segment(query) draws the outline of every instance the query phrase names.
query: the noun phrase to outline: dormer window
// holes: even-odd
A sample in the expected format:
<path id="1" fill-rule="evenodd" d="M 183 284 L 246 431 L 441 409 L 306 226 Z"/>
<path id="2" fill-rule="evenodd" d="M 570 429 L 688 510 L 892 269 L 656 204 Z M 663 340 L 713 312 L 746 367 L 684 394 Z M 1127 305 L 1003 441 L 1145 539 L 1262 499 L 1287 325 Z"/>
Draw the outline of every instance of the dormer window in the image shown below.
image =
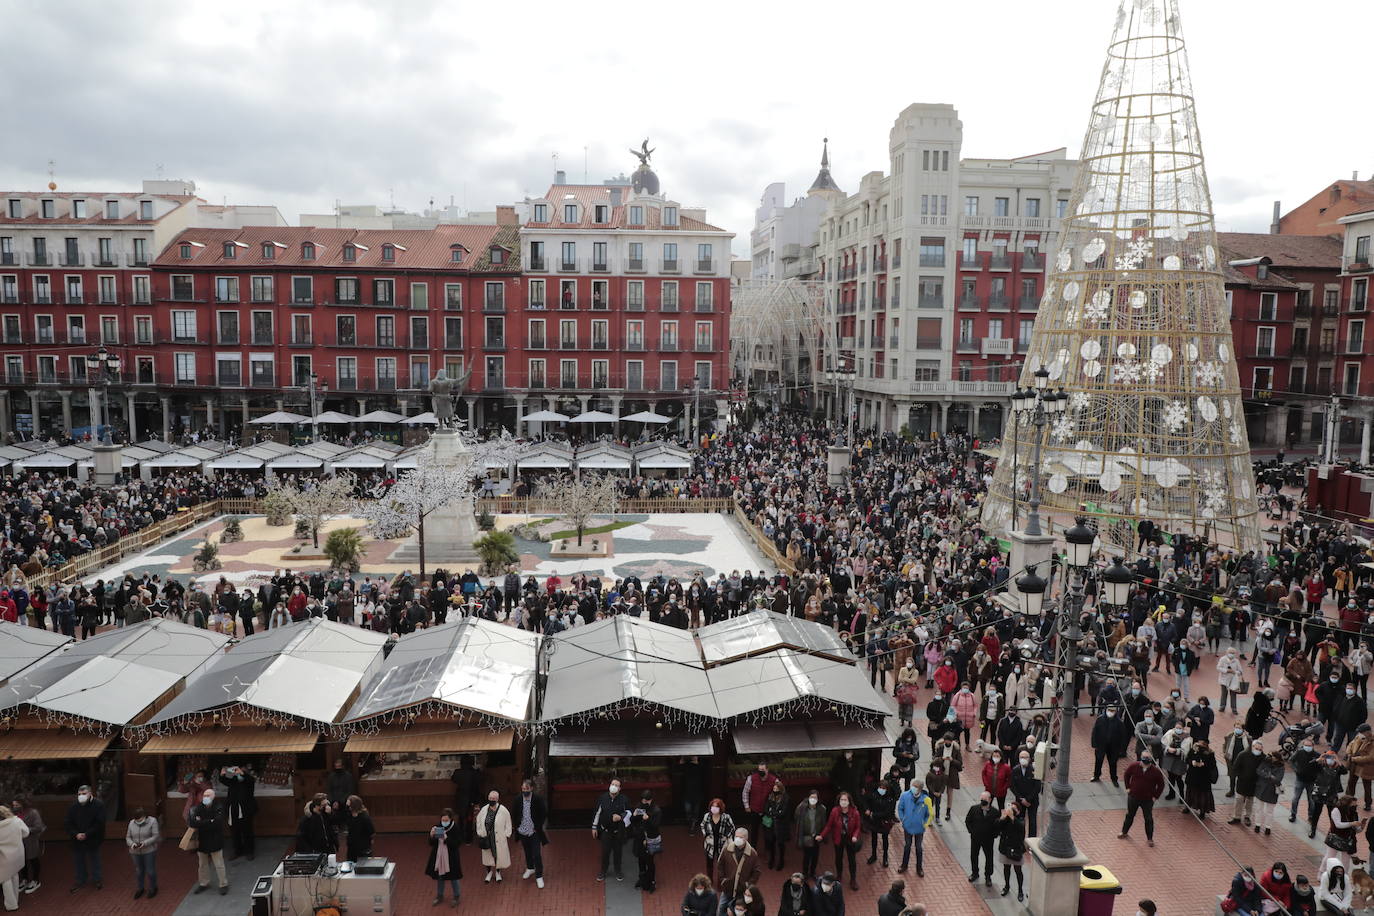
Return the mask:
<path id="1" fill-rule="evenodd" d="M 609 205 L 599 204 L 594 207 L 594 223 L 603 224 L 609 222 Z"/>
<path id="2" fill-rule="evenodd" d="M 383 261 L 392 262 L 395 260 L 395 246 L 389 243 L 383 245 L 381 249 L 381 257 Z"/>
<path id="3" fill-rule="evenodd" d="M 231 241 L 223 243 L 223 258 L 228 259 L 234 259 L 236 256 L 236 245 Z"/>
<path id="4" fill-rule="evenodd" d="M 565 204 L 564 209 L 563 222 L 568 223 L 579 223 L 578 213 L 578 209 L 576 204 Z"/>
<path id="5" fill-rule="evenodd" d="M 87 204 L 86 200 L 82 199 L 74 199 L 72 202 L 72 217 L 76 219 L 84 219 L 88 217 Z"/>
<path id="6" fill-rule="evenodd" d="M 183 259 L 189 259 L 192 255 L 192 246 L 188 243 L 184 243 L 180 245 L 179 256 Z"/>
<path id="7" fill-rule="evenodd" d="M 45 199 L 40 201 L 40 214 L 42 219 L 51 219 L 55 218 L 55 202 L 50 199 Z"/>
<path id="8" fill-rule="evenodd" d="M 107 219 L 118 219 L 120 215 L 119 199 L 105 201 L 105 215 Z"/>
<path id="9" fill-rule="evenodd" d="M 346 262 L 351 262 L 356 260 L 356 246 L 351 243 L 344 245 L 342 251 L 342 260 Z"/>
<path id="10" fill-rule="evenodd" d="M 463 259 L 463 248 L 459 245 L 452 245 L 450 251 L 450 259 L 452 263 L 461 263 Z"/>
<path id="11" fill-rule="evenodd" d="M 261 247 L 261 257 L 265 260 L 270 260 L 275 258 L 275 245 L 270 242 L 264 242 Z"/>
<path id="12" fill-rule="evenodd" d="M 662 221 L 664 226 L 677 226 L 679 223 L 678 212 L 678 208 L 674 206 L 665 206 L 662 211 L 663 217 Z"/>
<path id="13" fill-rule="evenodd" d="M 1261 261 L 1257 266 L 1257 275 L 1258 279 L 1263 280 L 1267 279 L 1269 271 L 1267 263 Z"/>
<path id="14" fill-rule="evenodd" d="M 499 247 L 494 246 L 489 249 L 490 264 L 496 265 L 504 263 L 504 259 L 505 251 Z"/>
<path id="15" fill-rule="evenodd" d="M 548 223 L 548 204 L 540 204 L 535 204 L 533 208 L 533 214 L 532 221 L 536 223 Z"/>
<path id="16" fill-rule="evenodd" d="M 139 202 L 140 210 L 140 219 L 145 220 L 150 220 L 154 218 L 153 208 L 153 204 L 151 200 L 144 200 Z"/>
<path id="17" fill-rule="evenodd" d="M 301 256 L 302 260 L 314 260 L 316 256 L 316 248 L 314 244 L 308 241 L 301 244 Z"/>
<path id="18" fill-rule="evenodd" d="M 633 205 L 629 207 L 629 225 L 641 226 L 644 225 L 644 208 L 640 205 Z"/>

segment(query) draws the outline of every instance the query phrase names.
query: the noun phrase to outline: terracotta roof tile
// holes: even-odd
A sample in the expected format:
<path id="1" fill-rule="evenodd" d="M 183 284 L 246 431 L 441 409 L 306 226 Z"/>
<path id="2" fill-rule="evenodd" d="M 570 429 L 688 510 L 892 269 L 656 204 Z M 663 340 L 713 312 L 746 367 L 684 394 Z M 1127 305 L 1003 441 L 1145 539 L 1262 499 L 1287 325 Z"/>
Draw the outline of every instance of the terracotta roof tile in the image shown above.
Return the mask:
<path id="1" fill-rule="evenodd" d="M 628 221 L 627 202 L 611 209 L 608 223 L 594 223 L 594 207 L 599 204 L 610 205 L 612 187 L 601 185 L 552 185 L 544 198 L 548 203 L 552 219 L 546 223 L 525 222 L 525 228 L 638 229 L 648 231 L 699 231 L 722 232 L 721 228 L 684 215 L 679 207 L 679 225 L 667 226 L 662 224 L 661 205 L 644 202 L 644 225 L 631 225 Z M 572 224 L 562 220 L 563 206 L 571 202 L 578 202 L 580 221 Z M 622 186 L 622 200 L 627 200 L 633 190 Z"/>
<path id="2" fill-rule="evenodd" d="M 0 191 L 0 200 L 7 200 L 12 198 L 68 200 L 75 199 L 87 201 L 87 217 L 75 218 L 70 215 L 70 207 L 66 208 L 67 212 L 52 218 L 46 218 L 33 214 L 16 219 L 8 216 L 8 205 L 0 207 L 0 225 L 14 225 L 33 226 L 48 225 L 67 226 L 80 224 L 96 228 L 102 226 L 151 225 L 170 214 L 148 220 L 139 217 L 138 201 L 154 199 L 173 201 L 181 205 L 200 199 L 189 195 L 143 194 L 128 192 L 8 192 Z M 105 200 L 116 200 L 121 201 L 121 216 L 115 219 L 105 218 Z"/>
<path id="3" fill-rule="evenodd" d="M 1228 260 L 1270 257 L 1274 268 L 1306 268 L 1340 270 L 1343 243 L 1338 239 L 1326 236 L 1278 235 L 1263 233 L 1230 233 L 1218 232 L 1216 238 Z"/>

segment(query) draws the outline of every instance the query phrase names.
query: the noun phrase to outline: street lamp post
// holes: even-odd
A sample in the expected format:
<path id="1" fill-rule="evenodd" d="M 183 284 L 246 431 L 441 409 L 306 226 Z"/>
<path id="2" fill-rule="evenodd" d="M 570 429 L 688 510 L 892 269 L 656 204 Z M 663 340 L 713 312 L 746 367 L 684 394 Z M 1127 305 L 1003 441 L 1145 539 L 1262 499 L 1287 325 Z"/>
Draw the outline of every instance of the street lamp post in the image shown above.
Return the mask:
<path id="1" fill-rule="evenodd" d="M 319 442 L 318 423 L 318 415 L 317 394 L 321 399 L 327 395 L 328 384 L 319 382 L 317 373 L 313 371 L 309 374 L 308 385 L 308 392 L 311 420 L 311 442 Z"/>
<path id="2" fill-rule="evenodd" d="M 99 431 L 98 442 L 93 449 L 94 480 L 97 486 L 114 486 L 121 471 L 121 449 L 113 443 L 109 402 L 110 384 L 117 379 L 121 363 L 120 358 L 102 346 L 97 352 L 88 357 L 88 370 L 96 373 L 94 379 L 88 376 L 88 380 L 100 385 L 99 408 L 93 412 L 93 419 Z"/>
<path id="3" fill-rule="evenodd" d="M 1013 398 L 1013 410 L 1027 416 L 1030 423 L 1035 428 L 1033 453 L 1031 463 L 1031 490 L 1026 534 L 1035 537 L 1042 535 L 1039 513 L 1040 499 L 1040 485 L 1043 432 L 1051 417 L 1063 412 L 1067 407 L 1068 396 L 1060 389 L 1057 393 L 1049 390 L 1049 371 L 1043 366 L 1033 374 L 1033 387 L 1022 391 Z M 1014 491 L 1018 485 L 1013 475 L 1012 486 Z"/>

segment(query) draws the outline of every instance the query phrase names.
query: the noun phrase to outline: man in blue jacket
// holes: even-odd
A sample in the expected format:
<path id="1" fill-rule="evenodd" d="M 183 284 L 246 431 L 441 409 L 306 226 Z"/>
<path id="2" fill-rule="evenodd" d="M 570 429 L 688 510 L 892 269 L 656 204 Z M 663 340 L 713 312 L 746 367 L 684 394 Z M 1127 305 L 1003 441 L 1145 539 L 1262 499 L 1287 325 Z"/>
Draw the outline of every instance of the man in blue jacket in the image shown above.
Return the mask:
<path id="1" fill-rule="evenodd" d="M 916 854 L 916 868 L 918 877 L 924 877 L 923 862 L 923 840 L 926 827 L 934 815 L 934 806 L 930 796 L 926 793 L 920 780 L 913 780 L 911 785 L 900 797 L 897 808 L 897 814 L 904 831 L 904 841 L 902 861 L 898 871 L 904 873 L 907 869 L 914 840 Z"/>

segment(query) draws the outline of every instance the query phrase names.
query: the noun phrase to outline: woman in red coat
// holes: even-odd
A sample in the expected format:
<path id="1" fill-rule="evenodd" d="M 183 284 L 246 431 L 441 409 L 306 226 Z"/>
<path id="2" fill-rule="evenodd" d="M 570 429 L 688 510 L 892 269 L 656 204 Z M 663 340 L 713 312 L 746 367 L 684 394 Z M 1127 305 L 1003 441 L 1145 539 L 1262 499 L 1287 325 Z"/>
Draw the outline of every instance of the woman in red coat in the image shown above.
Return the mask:
<path id="1" fill-rule="evenodd" d="M 983 787 L 992 795 L 998 810 L 1002 808 L 1010 784 L 1011 770 L 1010 764 L 1003 760 L 1001 752 L 994 752 L 991 757 L 984 765 L 982 772 Z"/>
<path id="2" fill-rule="evenodd" d="M 935 684 L 943 695 L 948 697 L 958 687 L 959 681 L 958 673 L 951 660 L 947 658 L 936 668 L 933 678 Z"/>
<path id="3" fill-rule="evenodd" d="M 831 810 L 822 833 L 816 837 L 818 843 L 828 841 L 834 845 L 835 871 L 838 882 L 843 882 L 844 861 L 847 857 L 851 876 L 850 887 L 857 891 L 856 851 L 861 845 L 861 817 L 848 792 L 840 792 L 836 804 Z"/>

